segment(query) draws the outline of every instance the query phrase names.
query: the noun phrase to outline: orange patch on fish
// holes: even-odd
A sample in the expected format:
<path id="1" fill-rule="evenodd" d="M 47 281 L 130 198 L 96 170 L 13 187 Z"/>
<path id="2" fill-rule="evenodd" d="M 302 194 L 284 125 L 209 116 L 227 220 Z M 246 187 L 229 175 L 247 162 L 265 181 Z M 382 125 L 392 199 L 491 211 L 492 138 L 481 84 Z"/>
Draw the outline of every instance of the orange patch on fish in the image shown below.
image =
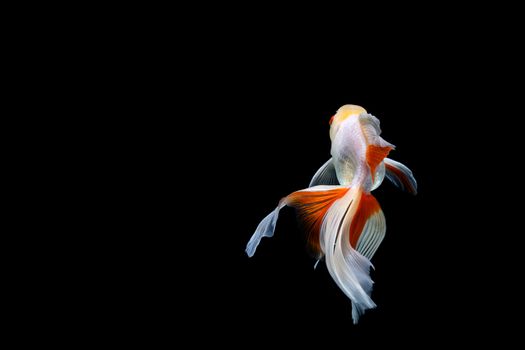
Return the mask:
<path id="1" fill-rule="evenodd" d="M 356 245 L 366 223 L 371 216 L 376 213 L 380 211 L 380 207 L 377 201 L 371 194 L 367 194 L 363 193 L 361 197 L 350 227 L 349 238 L 351 246 L 355 249 Z"/>
<path id="2" fill-rule="evenodd" d="M 384 147 L 373 145 L 368 145 L 366 153 L 366 161 L 370 169 L 372 178 L 372 182 L 374 181 L 375 173 L 377 167 L 389 153 L 393 148 L 390 146 Z"/>
<path id="3" fill-rule="evenodd" d="M 319 236 L 321 225 L 325 214 L 335 201 L 341 198 L 348 192 L 349 188 L 336 188 L 338 189 L 323 191 L 298 191 L 293 193 L 286 197 L 286 199 L 288 205 L 296 208 L 299 212 L 299 216 L 305 226 L 307 234 L 307 242 L 309 247 L 313 253 L 319 255 L 321 252 Z"/>

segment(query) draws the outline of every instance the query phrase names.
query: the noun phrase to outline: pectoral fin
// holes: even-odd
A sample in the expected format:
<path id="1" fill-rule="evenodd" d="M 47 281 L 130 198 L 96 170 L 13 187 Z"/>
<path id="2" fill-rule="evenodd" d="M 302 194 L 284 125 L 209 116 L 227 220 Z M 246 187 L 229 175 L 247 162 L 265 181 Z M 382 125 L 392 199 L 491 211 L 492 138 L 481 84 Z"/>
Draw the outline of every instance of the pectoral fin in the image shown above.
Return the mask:
<path id="1" fill-rule="evenodd" d="M 417 194 L 417 183 L 410 169 L 401 163 L 385 157 L 384 161 L 386 170 L 386 177 L 398 187 L 402 190 L 405 190 L 413 195 Z"/>
<path id="2" fill-rule="evenodd" d="M 331 157 L 327 162 L 320 167 L 313 177 L 309 185 L 309 187 L 320 185 L 339 185 L 339 182 L 337 178 L 335 168 Z"/>

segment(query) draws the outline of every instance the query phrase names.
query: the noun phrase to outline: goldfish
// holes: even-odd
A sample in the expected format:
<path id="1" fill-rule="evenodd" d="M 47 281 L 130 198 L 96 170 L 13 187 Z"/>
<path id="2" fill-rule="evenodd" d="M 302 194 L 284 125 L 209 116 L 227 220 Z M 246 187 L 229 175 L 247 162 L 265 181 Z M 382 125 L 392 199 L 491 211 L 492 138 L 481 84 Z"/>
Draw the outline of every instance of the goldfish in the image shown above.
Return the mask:
<path id="1" fill-rule="evenodd" d="M 356 324 L 365 311 L 377 307 L 371 297 L 373 282 L 370 276 L 371 260 L 384 238 L 386 231 L 385 217 L 379 204 L 371 192 L 380 186 L 385 177 L 401 189 L 415 195 L 417 191 L 417 183 L 410 169 L 401 163 L 386 157 L 396 147 L 382 138 L 379 120 L 360 106 L 351 104 L 340 107 L 330 120 L 331 158 L 314 174 L 308 188 L 294 192 L 280 200 L 277 207 L 260 222 L 246 247 L 246 252 L 249 257 L 253 256 L 262 238 L 273 237 L 280 210 L 286 206 L 295 208 L 299 219 L 304 228 L 308 250 L 317 259 L 314 269 L 322 259 L 335 283 L 351 301 L 353 323 Z"/>

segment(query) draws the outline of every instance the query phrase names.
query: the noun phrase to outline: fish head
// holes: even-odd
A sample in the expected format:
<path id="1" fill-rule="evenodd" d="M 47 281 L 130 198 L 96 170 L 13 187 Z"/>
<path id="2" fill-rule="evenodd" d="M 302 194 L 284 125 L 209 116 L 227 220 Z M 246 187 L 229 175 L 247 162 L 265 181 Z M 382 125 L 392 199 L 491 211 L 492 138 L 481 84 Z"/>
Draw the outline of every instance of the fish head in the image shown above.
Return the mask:
<path id="1" fill-rule="evenodd" d="M 332 116 L 329 122 L 330 124 L 330 137 L 333 141 L 335 135 L 337 132 L 341 124 L 342 123 L 349 118 L 365 113 L 366 115 L 367 111 L 363 107 L 356 105 L 346 104 L 348 105 L 344 105 L 337 110 L 336 114 Z"/>

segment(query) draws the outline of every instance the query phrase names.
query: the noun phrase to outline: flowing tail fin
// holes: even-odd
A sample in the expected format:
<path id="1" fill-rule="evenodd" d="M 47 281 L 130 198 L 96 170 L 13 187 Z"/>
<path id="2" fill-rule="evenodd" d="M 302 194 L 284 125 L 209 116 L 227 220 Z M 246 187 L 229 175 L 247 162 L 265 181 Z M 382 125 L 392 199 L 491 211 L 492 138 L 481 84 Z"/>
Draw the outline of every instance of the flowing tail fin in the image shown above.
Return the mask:
<path id="1" fill-rule="evenodd" d="M 355 324 L 366 309 L 374 308 L 376 304 L 370 299 L 373 283 L 370 277 L 371 258 L 375 253 L 384 236 L 386 229 L 384 217 L 378 203 L 372 195 L 365 193 L 359 188 L 352 188 L 346 195 L 339 200 L 328 210 L 323 222 L 320 233 L 321 245 L 325 253 L 327 268 L 334 280 L 341 289 L 352 301 L 352 316 Z"/>
<path id="2" fill-rule="evenodd" d="M 247 245 L 246 252 L 251 257 L 254 253 L 262 237 L 269 237 L 273 236 L 277 219 L 281 208 L 288 205 L 296 208 L 307 232 L 307 239 L 310 250 L 319 258 L 324 254 L 328 271 L 336 283 L 352 302 L 352 316 L 355 324 L 366 309 L 374 308 L 376 304 L 370 298 L 373 282 L 370 277 L 371 258 L 375 253 L 384 237 L 386 231 L 385 218 L 377 201 L 370 193 L 364 193 L 361 188 L 351 188 L 340 186 L 316 186 L 307 189 L 295 192 L 281 200 L 278 207 L 261 222 Z"/>
<path id="3" fill-rule="evenodd" d="M 280 211 L 286 204 L 282 199 L 276 209 L 266 216 L 259 224 L 255 232 L 252 236 L 248 243 L 245 251 L 249 257 L 253 256 L 260 242 L 263 237 L 272 237 L 274 234 L 276 224 Z"/>
<path id="4" fill-rule="evenodd" d="M 260 241 L 264 237 L 272 237 L 274 233 L 277 220 L 281 209 L 287 205 L 297 209 L 299 217 L 303 223 L 306 231 L 308 246 L 313 255 L 320 259 L 322 253 L 319 244 L 319 232 L 324 215 L 334 201 L 343 196 L 349 189 L 341 186 L 316 186 L 295 192 L 282 199 L 276 209 L 265 217 L 259 224 L 247 245 L 246 252 L 250 258 L 253 256 Z"/>

